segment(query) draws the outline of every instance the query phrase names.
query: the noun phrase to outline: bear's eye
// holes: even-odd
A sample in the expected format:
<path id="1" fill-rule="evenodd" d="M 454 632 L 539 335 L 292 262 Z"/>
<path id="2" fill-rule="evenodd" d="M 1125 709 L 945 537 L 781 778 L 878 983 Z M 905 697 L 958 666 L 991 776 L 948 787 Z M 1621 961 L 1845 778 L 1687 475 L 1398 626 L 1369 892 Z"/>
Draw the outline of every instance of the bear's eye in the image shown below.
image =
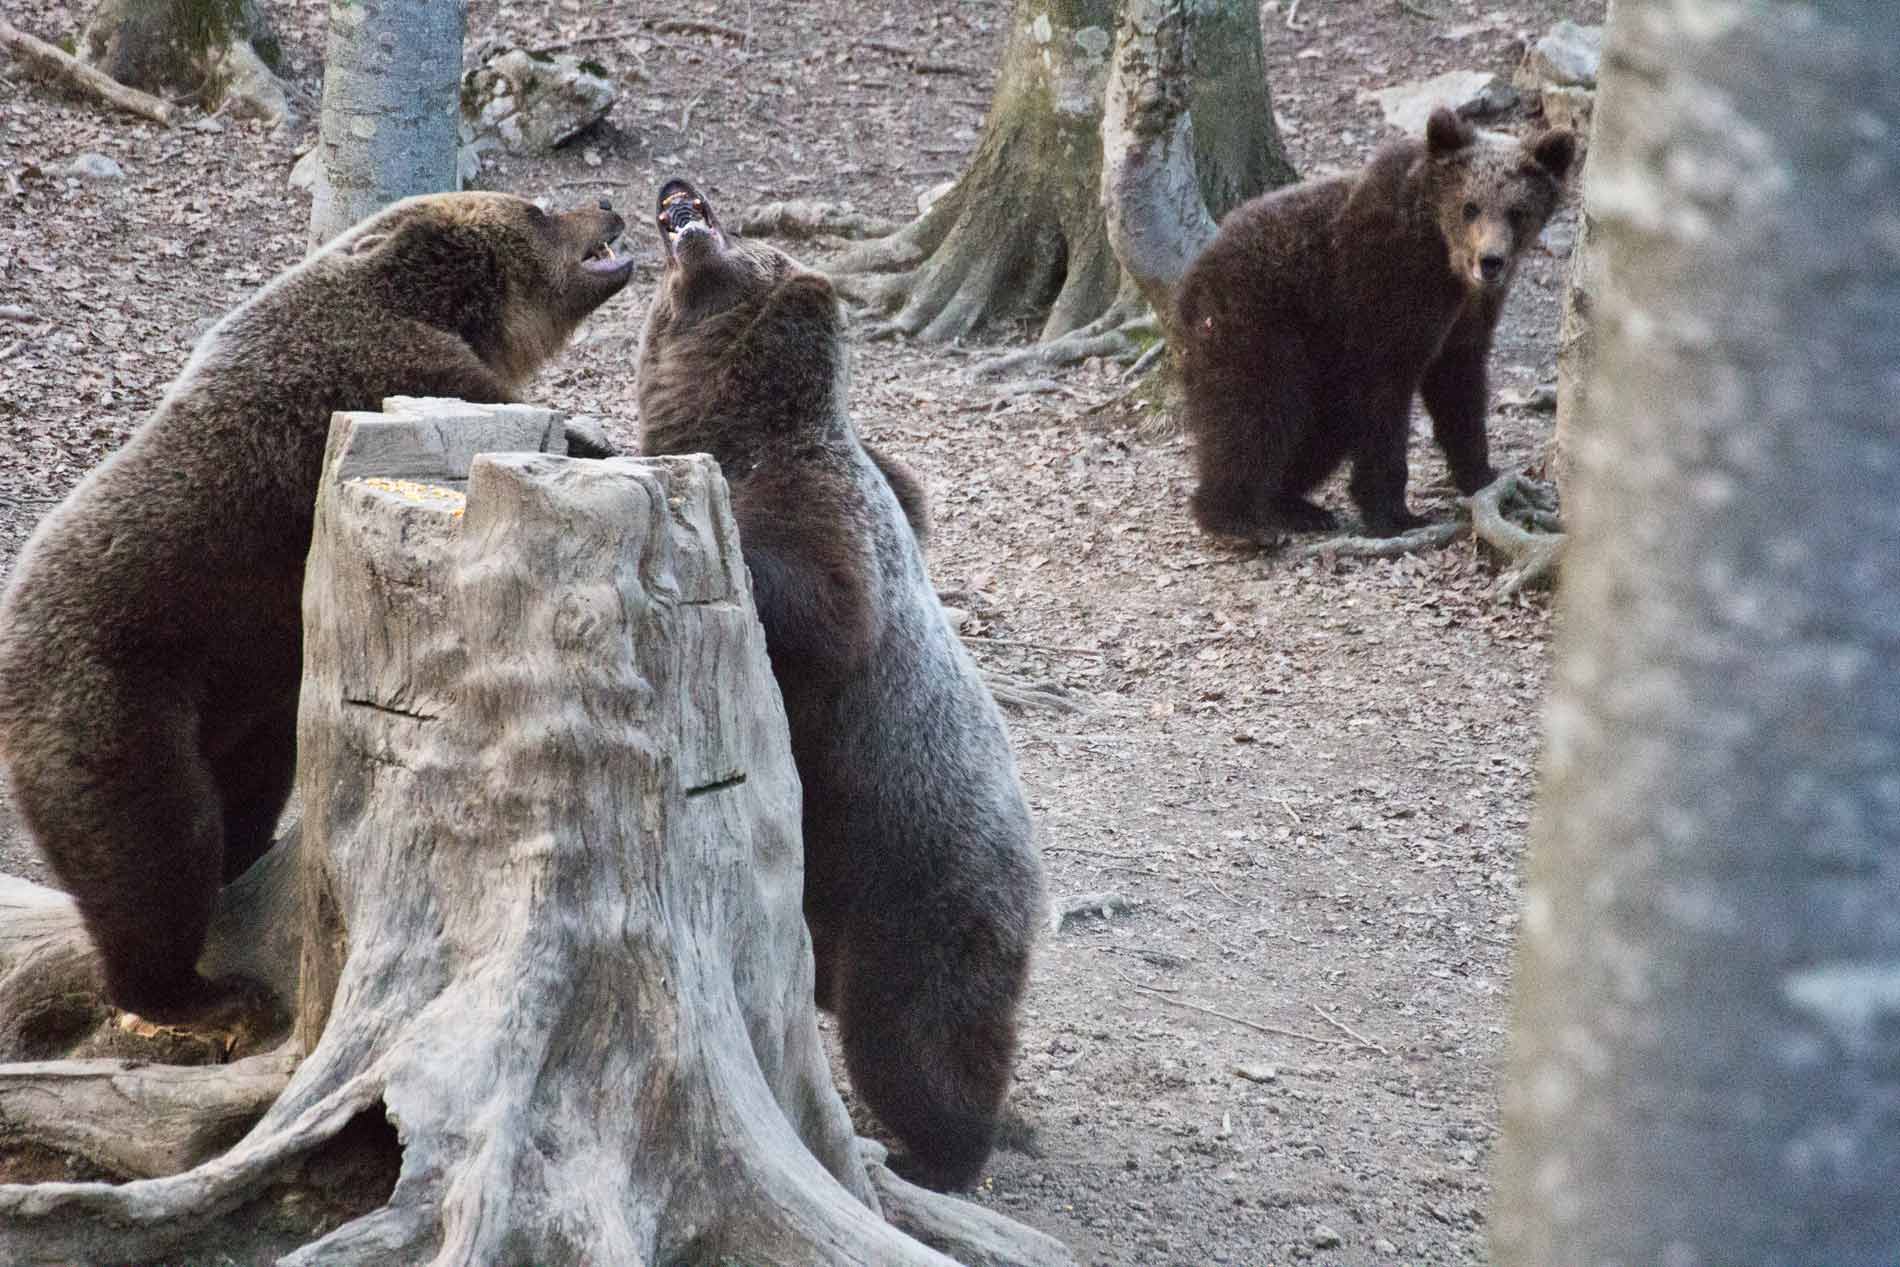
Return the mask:
<path id="1" fill-rule="evenodd" d="M 1464 205 L 1462 211 L 1464 222 L 1469 223 L 1476 221 L 1481 213 L 1481 207 L 1474 201 L 1467 201 Z"/>

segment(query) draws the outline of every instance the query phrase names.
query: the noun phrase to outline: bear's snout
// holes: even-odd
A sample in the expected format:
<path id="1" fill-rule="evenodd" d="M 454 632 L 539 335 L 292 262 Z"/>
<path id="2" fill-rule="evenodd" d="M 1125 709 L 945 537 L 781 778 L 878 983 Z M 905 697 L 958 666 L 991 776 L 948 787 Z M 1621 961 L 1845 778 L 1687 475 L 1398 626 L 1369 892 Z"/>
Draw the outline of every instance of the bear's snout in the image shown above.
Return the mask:
<path id="1" fill-rule="evenodd" d="M 1509 257 L 1502 253 L 1484 253 L 1479 260 L 1479 268 L 1483 280 L 1488 283 L 1496 282 L 1502 277 L 1509 262 Z"/>

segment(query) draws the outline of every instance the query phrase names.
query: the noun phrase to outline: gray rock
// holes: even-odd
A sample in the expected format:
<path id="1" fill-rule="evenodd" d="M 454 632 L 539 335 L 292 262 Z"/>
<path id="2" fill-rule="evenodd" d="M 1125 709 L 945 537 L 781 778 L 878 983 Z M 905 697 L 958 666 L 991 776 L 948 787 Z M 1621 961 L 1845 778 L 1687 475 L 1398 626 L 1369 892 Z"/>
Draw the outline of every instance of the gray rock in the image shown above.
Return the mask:
<path id="1" fill-rule="evenodd" d="M 320 150 L 314 147 L 301 156 L 292 167 L 289 177 L 291 187 L 307 191 L 313 190 L 321 172 L 321 163 Z"/>
<path id="2" fill-rule="evenodd" d="M 1505 100 L 1503 94 L 1510 94 L 1506 108 L 1515 103 L 1515 92 L 1495 75 L 1480 71 L 1450 71 L 1425 81 L 1417 81 L 1359 94 L 1359 100 L 1377 103 L 1387 124 L 1409 134 L 1420 134 L 1430 113 L 1439 106 L 1448 106 L 1467 116 L 1498 112 L 1496 103 Z"/>
<path id="3" fill-rule="evenodd" d="M 220 111 L 234 118 L 257 118 L 274 127 L 285 126 L 295 127 L 301 119 L 285 85 L 263 61 L 249 41 L 233 40 L 223 55 L 222 70 L 227 79 Z"/>
<path id="4" fill-rule="evenodd" d="M 1378 1238 L 1373 1242 L 1372 1247 L 1374 1253 L 1383 1257 L 1395 1255 L 1399 1253 L 1398 1245 L 1386 1238 Z"/>
<path id="5" fill-rule="evenodd" d="M 126 179 L 126 173 L 119 163 L 107 156 L 94 152 L 86 152 L 78 155 L 68 164 L 66 170 L 68 174 L 92 181 L 120 181 Z"/>
<path id="6" fill-rule="evenodd" d="M 567 141 L 606 115 L 614 100 L 616 91 L 604 68 L 594 61 L 568 54 L 552 55 L 512 49 L 497 54 L 463 77 L 462 104 L 464 131 L 471 140 L 493 136 L 511 153 L 545 152 Z"/>
<path id="7" fill-rule="evenodd" d="M 1534 45 L 1513 77 L 1515 85 L 1528 92 L 1537 92 L 1548 86 L 1573 86 L 1593 88 L 1596 84 L 1602 58 L 1603 26 L 1581 26 L 1566 19 L 1558 23 Z"/>
<path id="8" fill-rule="evenodd" d="M 1593 90 L 1575 86 L 1546 86 L 1542 91 L 1542 109 L 1547 126 L 1568 128 L 1583 136 L 1588 136 L 1596 95 Z"/>
<path id="9" fill-rule="evenodd" d="M 1338 1232 L 1328 1225 L 1322 1223 L 1315 1226 L 1310 1235 L 1310 1242 L 1313 1247 L 1323 1249 L 1339 1247 L 1342 1243 L 1342 1238 Z"/>

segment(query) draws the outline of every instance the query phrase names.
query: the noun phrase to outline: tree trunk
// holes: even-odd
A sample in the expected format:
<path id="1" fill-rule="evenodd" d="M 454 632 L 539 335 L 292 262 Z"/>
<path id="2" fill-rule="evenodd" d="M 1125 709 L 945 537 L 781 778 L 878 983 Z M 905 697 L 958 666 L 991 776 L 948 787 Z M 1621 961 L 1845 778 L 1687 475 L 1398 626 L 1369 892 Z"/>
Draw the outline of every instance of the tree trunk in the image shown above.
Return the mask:
<path id="1" fill-rule="evenodd" d="M 1545 462 L 1546 474 L 1558 487 L 1560 505 L 1567 505 L 1575 466 L 1574 452 L 1578 442 L 1578 420 L 1587 415 L 1586 397 L 1596 346 L 1594 308 L 1603 289 L 1603 251 L 1597 237 L 1591 194 L 1595 165 L 1586 162 L 1582 173 L 1579 221 L 1568 270 L 1560 320 L 1557 361 L 1558 385 L 1555 423 Z M 1598 134 L 1598 113 L 1593 111 L 1586 155 L 1595 151 Z M 1615 22 L 1615 0 L 1611 0 L 1606 13 L 1606 28 Z"/>
<path id="2" fill-rule="evenodd" d="M 924 215 L 896 234 L 856 249 L 833 271 L 881 275 L 844 279 L 848 293 L 889 313 L 895 330 L 931 341 L 957 338 L 988 322 L 1036 313 L 1045 342 L 1076 336 L 1097 341 L 1081 354 L 1132 353 L 1137 346 L 1114 332 L 1144 311 L 1142 293 L 1116 258 L 1102 210 L 1103 101 L 1121 0 L 1020 0 L 986 125 L 966 173 Z M 1193 170 L 1173 177 L 1197 186 L 1214 219 L 1245 198 L 1293 178 L 1275 127 L 1263 72 L 1258 8 L 1251 0 L 1214 0 L 1193 7 L 1194 72 L 1184 91 L 1194 123 Z M 1171 156 L 1185 170 L 1189 152 Z"/>
<path id="3" fill-rule="evenodd" d="M 320 165 L 314 187 L 309 245 L 313 249 L 382 206 L 406 196 L 456 189 L 462 47 L 466 22 L 466 0 L 332 0 L 319 136 Z"/>
<path id="4" fill-rule="evenodd" d="M 973 1207 L 870 1172 L 831 1081 L 813 1010 L 811 949 L 803 922 L 798 780 L 722 481 L 708 458 L 588 461 L 520 450 L 561 446 L 549 410 L 392 400 L 396 415 L 339 414 L 326 456 L 305 591 L 305 674 L 299 721 L 300 838 L 261 860 L 301 932 L 295 1037 L 278 1051 L 218 1069 L 171 1069 L 100 1061 L 0 1068 L 1 1163 L 95 1181 L 0 1187 L 0 1260 L 12 1264 L 163 1260 L 259 1263 L 930 1264 L 951 1262 L 880 1219 L 872 1173 L 914 1223 L 949 1245 L 1005 1245 L 995 1263 L 1069 1264 L 1059 1245 Z M 0 961 L 19 975 L 27 916 L 39 943 L 58 942 L 61 898 L 35 900 L 24 885 L 0 931 Z M 221 923 L 213 938 L 249 940 L 283 912 L 251 899 L 249 929 Z"/>
<path id="5" fill-rule="evenodd" d="M 1533 847 L 1493 1235 L 1500 1265 L 1823 1263 L 1843 1267 L 1900 1262 L 1900 1204 L 1893 1199 L 1893 1161 L 1900 1149 L 1900 655 L 1900 510 L 1894 376 L 1900 324 L 1900 5 L 1741 5 L 1715 0 L 1618 0 L 1593 150 L 1596 225 L 1606 262 L 1580 447 L 1545 771 Z"/>
<path id="6" fill-rule="evenodd" d="M 1164 334 L 1173 335 L 1173 292 L 1185 270 L 1213 238 L 1217 227 L 1198 183 L 1197 136 L 1191 106 L 1193 23 L 1198 0 L 1125 0 L 1101 124 L 1104 160 L 1101 196 L 1108 237 L 1123 270 L 1155 312 Z"/>
<path id="7" fill-rule="evenodd" d="M 161 96 L 182 96 L 199 102 L 207 110 L 217 110 L 227 102 L 241 103 L 239 112 L 258 115 L 276 123 L 293 119 L 294 111 L 283 85 L 276 78 L 282 52 L 266 13 L 257 0 L 100 0 L 78 38 L 78 58 L 119 82 Z"/>

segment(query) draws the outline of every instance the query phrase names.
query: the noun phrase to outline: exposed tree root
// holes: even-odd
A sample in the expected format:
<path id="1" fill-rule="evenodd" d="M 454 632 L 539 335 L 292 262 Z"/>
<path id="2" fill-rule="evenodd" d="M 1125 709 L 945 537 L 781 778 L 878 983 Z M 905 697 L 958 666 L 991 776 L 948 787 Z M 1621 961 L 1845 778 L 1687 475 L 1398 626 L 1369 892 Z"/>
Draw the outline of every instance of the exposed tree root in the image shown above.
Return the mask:
<path id="1" fill-rule="evenodd" d="M 1515 472 L 1507 472 L 1468 499 L 1474 533 L 1508 562 L 1509 568 L 1502 576 L 1494 596 L 1504 602 L 1529 589 L 1551 584 L 1562 559 L 1566 538 L 1564 532 L 1518 526 L 1509 516 L 1532 517 L 1540 525 L 1556 524 L 1554 491 Z"/>
<path id="2" fill-rule="evenodd" d="M 1299 546 L 1289 551 L 1287 557 L 1294 560 L 1333 558 L 1391 558 L 1441 548 L 1468 534 L 1471 526 L 1462 520 L 1448 520 L 1431 524 L 1391 537 L 1370 537 L 1354 535 L 1337 536 Z"/>
<path id="3" fill-rule="evenodd" d="M 1152 347 L 1160 326 L 1139 295 L 1130 287 L 1106 312 L 1083 327 L 1055 339 L 978 362 L 968 371 L 971 378 L 982 381 L 1072 366 L 1096 357 L 1132 365 Z"/>
<path id="4" fill-rule="evenodd" d="M 983 679 L 999 705 L 1017 712 L 1043 711 L 1060 714 L 1075 714 L 1083 711 L 1083 707 L 1066 687 L 1052 680 L 1034 680 L 992 669 L 984 669 Z"/>
<path id="5" fill-rule="evenodd" d="M 1562 556 L 1565 541 L 1552 488 L 1515 472 L 1506 472 L 1461 504 L 1469 518 L 1429 524 L 1396 536 L 1380 538 L 1351 535 L 1336 536 L 1294 547 L 1285 554 L 1288 559 L 1391 558 L 1443 547 L 1471 534 L 1502 557 L 1507 565 L 1493 597 L 1504 602 L 1527 590 L 1551 583 Z"/>
<path id="6" fill-rule="evenodd" d="M 909 1183 L 885 1166 L 885 1148 L 873 1140 L 858 1140 L 886 1218 L 912 1238 L 943 1253 L 965 1267 L 1004 1267 L 1024 1263 L 1073 1266 L 1074 1260 L 1067 1248 L 1047 1235 L 999 1215 L 979 1205 L 938 1194 Z"/>

